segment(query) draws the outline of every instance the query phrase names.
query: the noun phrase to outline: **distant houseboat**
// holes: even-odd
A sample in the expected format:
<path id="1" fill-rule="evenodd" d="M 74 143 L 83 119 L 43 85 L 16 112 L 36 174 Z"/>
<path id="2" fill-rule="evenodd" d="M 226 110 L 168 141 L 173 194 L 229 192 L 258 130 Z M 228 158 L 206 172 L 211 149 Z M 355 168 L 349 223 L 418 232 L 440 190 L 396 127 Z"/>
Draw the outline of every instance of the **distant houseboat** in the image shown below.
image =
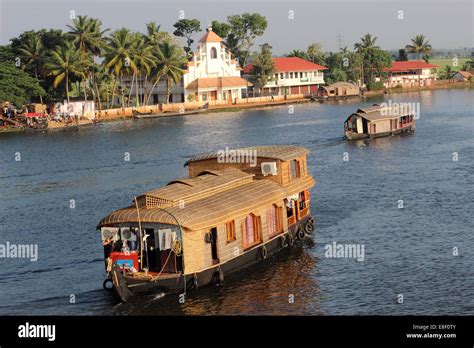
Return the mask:
<path id="1" fill-rule="evenodd" d="M 353 97 L 360 97 L 360 88 L 355 84 L 348 82 L 337 82 L 330 85 L 324 86 L 320 86 L 317 93 L 316 99 L 341 99 Z"/>
<path id="2" fill-rule="evenodd" d="M 113 212 L 101 220 L 97 227 L 101 230 L 107 271 L 109 278 L 104 281 L 104 288 L 110 282 L 119 298 L 125 302 L 134 294 L 154 292 L 182 292 L 209 284 L 222 284 L 225 275 L 265 259 L 271 254 L 293 246 L 296 241 L 305 239 L 314 230 L 314 222 L 310 212 L 310 197 L 309 190 L 315 183 L 307 168 L 307 150 L 296 146 L 264 146 L 234 150 L 224 161 L 221 153 L 212 153 L 195 157 L 186 162 L 189 173 L 189 178 L 175 180 L 163 187 L 138 195 L 131 206 Z M 246 156 L 255 154 L 253 161 L 240 161 L 238 156 Z"/>
<path id="3" fill-rule="evenodd" d="M 367 108 L 359 109 L 348 117 L 344 124 L 344 134 L 346 139 L 351 140 L 380 137 L 406 132 L 411 132 L 415 131 L 416 115 L 409 107 L 408 110 L 404 111 L 400 108 L 384 107 L 380 105 L 375 105 Z"/>

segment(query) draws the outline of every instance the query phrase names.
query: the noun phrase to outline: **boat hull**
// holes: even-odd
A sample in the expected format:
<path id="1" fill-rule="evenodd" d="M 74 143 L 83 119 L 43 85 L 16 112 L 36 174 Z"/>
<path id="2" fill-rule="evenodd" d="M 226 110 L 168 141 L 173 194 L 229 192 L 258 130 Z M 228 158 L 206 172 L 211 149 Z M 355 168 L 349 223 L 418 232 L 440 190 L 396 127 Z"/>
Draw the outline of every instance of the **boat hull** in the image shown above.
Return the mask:
<path id="1" fill-rule="evenodd" d="M 345 131 L 344 134 L 345 139 L 350 140 L 358 140 L 368 138 L 372 139 L 373 138 L 377 138 L 389 136 L 408 132 L 412 132 L 416 131 L 414 126 L 410 126 L 410 127 L 403 128 L 388 132 L 373 134 L 361 133 L 357 133 L 349 131 Z"/>
<path id="2" fill-rule="evenodd" d="M 114 290 L 119 299 L 126 302 L 134 295 L 157 293 L 184 293 L 182 292 L 213 284 L 218 284 L 223 281 L 223 276 L 236 272 L 259 262 L 263 262 L 269 256 L 282 251 L 289 247 L 287 242 L 289 234 L 294 242 L 299 241 L 297 234 L 299 225 L 302 229 L 311 217 L 308 216 L 301 219 L 295 224 L 291 226 L 287 232 L 278 235 L 265 243 L 263 243 L 224 263 L 218 264 L 207 269 L 192 274 L 188 274 L 184 276 L 180 274 L 160 277 L 156 280 L 145 279 L 132 276 L 120 275 L 114 283 Z M 263 257 L 262 246 L 266 246 L 267 256 Z M 116 277 L 113 270 L 111 273 L 113 280 Z M 222 278 L 219 277 L 220 273 Z"/>

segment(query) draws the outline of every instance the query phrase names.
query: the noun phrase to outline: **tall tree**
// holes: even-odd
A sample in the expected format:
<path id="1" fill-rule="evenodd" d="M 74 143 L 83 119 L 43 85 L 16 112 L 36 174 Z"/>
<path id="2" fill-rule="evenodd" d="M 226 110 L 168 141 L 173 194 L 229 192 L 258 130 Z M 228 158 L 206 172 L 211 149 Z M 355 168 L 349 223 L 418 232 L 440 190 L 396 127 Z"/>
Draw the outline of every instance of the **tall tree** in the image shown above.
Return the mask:
<path id="1" fill-rule="evenodd" d="M 237 43 L 238 51 L 232 52 L 238 59 L 241 66 L 245 66 L 246 65 L 256 38 L 263 35 L 267 26 L 267 21 L 265 17 L 257 13 L 243 13 L 245 14 L 228 16 L 228 22 L 231 28 L 232 39 Z"/>
<path id="2" fill-rule="evenodd" d="M 23 105 L 34 97 L 36 97 L 45 93 L 44 89 L 39 84 L 37 80 L 29 75 L 24 71 L 18 68 L 11 62 L 0 62 L 0 101 L 8 101 L 19 107 Z"/>
<path id="3" fill-rule="evenodd" d="M 376 51 L 380 49 L 375 43 L 378 37 L 372 37 L 372 35 L 367 32 L 360 40 L 360 42 L 354 44 L 354 48 L 356 52 L 361 54 L 363 57 L 363 69 L 364 71 L 362 84 L 366 82 L 364 81 L 368 78 L 369 82 L 372 83 L 373 81 L 373 76 L 374 70 L 372 65 L 373 63 L 373 57 Z"/>
<path id="4" fill-rule="evenodd" d="M 416 54 L 418 59 L 422 59 L 422 57 L 430 54 L 432 50 L 431 44 L 426 39 L 424 35 L 416 35 L 415 37 L 411 39 L 411 44 L 407 45 L 405 48 L 407 53 L 409 53 Z"/>
<path id="5" fill-rule="evenodd" d="M 67 100 L 69 104 L 70 99 L 69 94 L 69 85 L 71 81 L 71 77 L 82 77 L 83 73 L 79 53 L 73 45 L 67 42 L 64 46 L 59 46 L 56 50 L 52 51 L 50 60 L 45 64 L 45 68 L 50 70 L 49 76 L 50 75 L 54 77 L 53 87 L 56 88 L 64 81 Z"/>
<path id="6" fill-rule="evenodd" d="M 294 49 L 286 56 L 291 57 L 296 57 L 304 59 L 308 59 L 307 58 L 306 52 L 303 51 L 298 49 Z"/>
<path id="7" fill-rule="evenodd" d="M 101 55 L 105 46 L 104 35 L 108 30 L 101 30 L 102 23 L 99 19 L 89 18 L 86 16 L 79 16 L 73 20 L 73 25 L 66 25 L 70 30 L 67 35 L 79 51 L 82 66 L 84 71 L 82 75 L 83 77 L 82 83 L 83 85 L 84 99 L 87 100 L 87 87 L 89 84 L 89 80 L 92 80 L 93 88 L 93 95 L 99 98 L 97 83 L 95 76 L 95 58 L 100 55 Z M 97 101 L 100 110 L 100 98 Z"/>
<path id="8" fill-rule="evenodd" d="M 317 43 L 311 43 L 308 47 L 306 52 L 307 58 L 310 61 L 317 64 L 324 65 L 325 61 L 324 57 L 325 57 L 321 44 Z"/>
<path id="9" fill-rule="evenodd" d="M 191 46 L 194 41 L 192 38 L 192 35 L 197 32 L 201 31 L 200 22 L 198 19 L 180 19 L 173 25 L 176 29 L 173 34 L 179 37 L 184 37 L 186 40 L 186 45 L 184 49 L 188 56 L 188 57 L 192 55 L 192 50 Z"/>
<path id="10" fill-rule="evenodd" d="M 152 74 L 155 78 L 153 86 L 148 96 L 146 103 L 147 104 L 157 85 L 161 79 L 165 80 L 167 92 L 166 103 L 169 103 L 172 87 L 179 82 L 184 72 L 184 67 L 187 61 L 185 53 L 179 46 L 169 42 L 164 42 L 159 44 L 154 53 L 156 58 L 155 63 L 155 67 L 152 72 Z"/>
<path id="11" fill-rule="evenodd" d="M 135 64 L 131 58 L 134 47 L 133 35 L 128 28 L 122 28 L 113 32 L 107 39 L 107 46 L 105 50 L 104 63 L 103 61 L 104 67 L 114 74 L 116 78 L 116 82 L 118 81 L 120 85 L 121 99 L 122 107 L 125 107 L 124 85 L 124 77 L 132 75 L 136 68 Z M 116 85 L 113 86 L 111 103 L 113 103 Z"/>
<path id="12" fill-rule="evenodd" d="M 22 63 L 22 69 L 28 68 L 32 70 L 37 81 L 40 82 L 39 73 L 43 68 L 45 61 L 45 57 L 46 53 L 39 34 L 37 33 L 32 33 L 32 35 L 27 36 L 25 41 L 18 49 L 20 55 L 20 59 Z M 41 104 L 43 104 L 43 100 L 42 98 L 44 91 L 38 95 Z"/>
<path id="13" fill-rule="evenodd" d="M 252 64 L 252 69 L 250 73 L 250 79 L 254 84 L 256 88 L 260 91 L 268 82 L 273 80 L 276 71 L 272 57 L 272 47 L 266 43 L 260 46 L 260 51 L 255 58 Z"/>

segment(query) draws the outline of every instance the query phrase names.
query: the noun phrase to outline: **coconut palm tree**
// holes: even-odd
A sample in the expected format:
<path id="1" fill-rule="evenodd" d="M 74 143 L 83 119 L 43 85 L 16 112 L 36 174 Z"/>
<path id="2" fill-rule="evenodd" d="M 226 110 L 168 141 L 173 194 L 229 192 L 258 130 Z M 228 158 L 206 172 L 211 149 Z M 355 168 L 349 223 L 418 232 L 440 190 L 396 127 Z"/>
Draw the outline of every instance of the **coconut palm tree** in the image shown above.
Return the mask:
<path id="1" fill-rule="evenodd" d="M 143 94 L 141 102 L 144 106 L 145 102 L 146 89 L 148 78 L 156 64 L 156 58 L 153 53 L 153 46 L 147 45 L 146 41 L 146 37 L 142 36 L 137 42 L 133 56 L 134 61 L 137 67 L 137 73 L 139 78 L 137 78 L 137 82 L 142 82 L 142 90 Z M 137 91 L 137 103 L 141 103 L 138 96 L 138 88 Z"/>
<path id="2" fill-rule="evenodd" d="M 49 75 L 54 77 L 53 85 L 56 89 L 61 82 L 65 81 L 65 87 L 68 104 L 70 100 L 69 95 L 69 85 L 71 77 L 83 77 L 83 70 L 81 65 L 79 52 L 76 49 L 73 44 L 66 42 L 64 46 L 60 46 L 50 53 L 50 59 L 45 65 L 46 69 L 50 70 Z"/>
<path id="3" fill-rule="evenodd" d="M 40 35 L 35 32 L 29 36 L 23 45 L 19 47 L 20 58 L 24 63 L 22 67 L 23 71 L 26 67 L 33 70 L 37 81 L 39 82 L 39 73 L 42 69 L 44 65 L 45 61 L 45 49 L 42 43 Z M 43 100 L 41 95 L 39 95 L 40 103 L 43 104 Z"/>
<path id="4" fill-rule="evenodd" d="M 182 48 L 175 44 L 166 41 L 156 46 L 158 47 L 154 50 L 155 60 L 155 67 L 152 74 L 155 76 L 155 81 L 146 101 L 147 104 L 158 82 L 163 78 L 166 82 L 167 94 L 166 103 L 169 103 L 172 86 L 180 81 L 181 78 L 184 73 L 184 67 L 187 61 L 185 53 Z"/>
<path id="5" fill-rule="evenodd" d="M 303 51 L 298 49 L 294 49 L 294 50 L 290 52 L 287 56 L 290 57 L 296 57 L 304 59 L 307 59 L 307 55 L 306 52 Z"/>
<path id="6" fill-rule="evenodd" d="M 92 78 L 94 87 L 93 94 L 99 96 L 97 82 L 95 76 L 95 58 L 102 54 L 105 42 L 103 36 L 109 29 L 101 30 L 101 26 L 102 24 L 100 20 L 83 16 L 79 16 L 73 20 L 73 25 L 68 25 L 70 31 L 66 34 L 72 41 L 80 52 L 81 62 L 86 73 L 84 75 L 85 80 L 82 81 L 84 88 L 84 97 L 87 101 L 86 86 L 90 78 Z M 100 110 L 100 98 L 98 102 Z"/>
<path id="7" fill-rule="evenodd" d="M 113 32 L 111 36 L 107 40 L 107 46 L 105 50 L 105 54 L 103 63 L 105 68 L 112 72 L 116 77 L 113 88 L 111 101 L 113 104 L 114 94 L 115 96 L 116 81 L 118 80 L 121 87 L 121 91 L 122 107 L 125 107 L 123 81 L 124 83 L 124 76 L 129 76 L 136 70 L 136 66 L 131 57 L 134 46 L 133 35 L 128 28 L 122 28 Z"/>
<path id="8" fill-rule="evenodd" d="M 430 41 L 427 41 L 424 35 L 416 35 L 415 37 L 411 39 L 411 43 L 410 45 L 406 45 L 405 49 L 407 53 L 410 53 L 417 54 L 418 59 L 420 59 L 424 56 L 430 54 L 432 47 L 429 42 Z"/>
<path id="9" fill-rule="evenodd" d="M 367 32 L 360 40 L 360 42 L 354 44 L 354 50 L 362 55 L 363 59 L 363 65 L 362 69 L 365 71 L 366 68 L 370 69 L 370 81 L 374 80 L 373 79 L 373 60 L 374 52 L 380 48 L 375 43 L 378 37 L 371 37 L 373 36 Z M 364 83 L 365 76 L 363 76 L 362 83 Z"/>

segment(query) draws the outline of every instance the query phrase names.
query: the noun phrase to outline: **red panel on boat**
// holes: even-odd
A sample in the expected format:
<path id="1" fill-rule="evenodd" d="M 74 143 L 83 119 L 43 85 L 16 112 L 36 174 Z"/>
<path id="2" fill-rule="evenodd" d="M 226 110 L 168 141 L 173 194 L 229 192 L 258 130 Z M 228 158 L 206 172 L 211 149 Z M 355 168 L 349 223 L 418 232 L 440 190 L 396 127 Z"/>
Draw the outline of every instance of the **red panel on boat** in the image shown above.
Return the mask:
<path id="1" fill-rule="evenodd" d="M 138 256 L 137 252 L 133 251 L 128 253 L 124 252 L 112 252 L 110 255 L 112 262 L 117 264 L 120 268 L 124 267 L 125 269 L 134 267 L 137 271 L 138 269 Z"/>

